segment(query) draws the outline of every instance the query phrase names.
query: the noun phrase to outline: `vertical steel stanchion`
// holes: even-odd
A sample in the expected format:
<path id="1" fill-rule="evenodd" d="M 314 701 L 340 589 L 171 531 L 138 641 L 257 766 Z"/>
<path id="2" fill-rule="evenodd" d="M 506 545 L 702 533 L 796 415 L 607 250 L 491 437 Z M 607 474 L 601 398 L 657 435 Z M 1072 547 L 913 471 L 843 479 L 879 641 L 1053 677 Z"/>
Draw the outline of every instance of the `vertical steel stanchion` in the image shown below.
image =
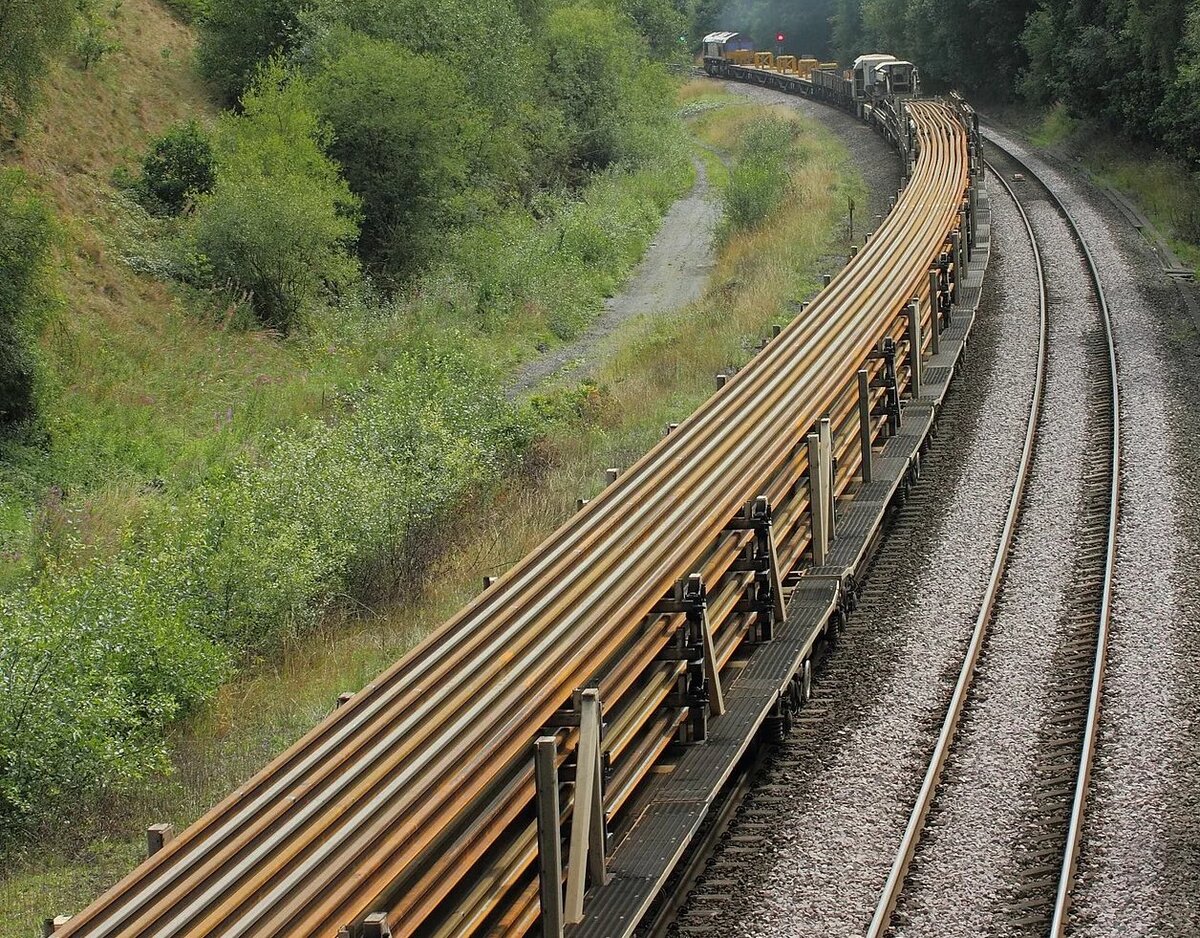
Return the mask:
<path id="1" fill-rule="evenodd" d="M 864 484 L 870 484 L 873 480 L 872 424 L 869 374 L 866 369 L 860 369 L 857 374 L 858 389 L 859 397 L 858 403 L 860 428 L 861 466 L 861 476 Z"/>

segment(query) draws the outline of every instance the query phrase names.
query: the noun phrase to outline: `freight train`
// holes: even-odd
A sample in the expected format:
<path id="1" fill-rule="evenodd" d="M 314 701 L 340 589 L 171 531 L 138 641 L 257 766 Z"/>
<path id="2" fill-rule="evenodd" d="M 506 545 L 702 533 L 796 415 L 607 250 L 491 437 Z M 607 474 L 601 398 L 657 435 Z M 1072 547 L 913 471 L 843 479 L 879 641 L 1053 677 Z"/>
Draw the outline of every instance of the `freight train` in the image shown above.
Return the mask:
<path id="1" fill-rule="evenodd" d="M 752 40 L 741 32 L 714 32 L 704 37 L 702 47 L 704 69 L 709 75 L 743 81 L 813 98 L 857 112 L 860 117 L 870 120 L 874 108 L 888 102 L 917 96 L 920 91 L 920 72 L 913 63 L 882 53 L 860 55 L 855 61 L 852 68 L 843 72 L 837 63 L 820 61 L 815 58 L 756 51 Z"/>

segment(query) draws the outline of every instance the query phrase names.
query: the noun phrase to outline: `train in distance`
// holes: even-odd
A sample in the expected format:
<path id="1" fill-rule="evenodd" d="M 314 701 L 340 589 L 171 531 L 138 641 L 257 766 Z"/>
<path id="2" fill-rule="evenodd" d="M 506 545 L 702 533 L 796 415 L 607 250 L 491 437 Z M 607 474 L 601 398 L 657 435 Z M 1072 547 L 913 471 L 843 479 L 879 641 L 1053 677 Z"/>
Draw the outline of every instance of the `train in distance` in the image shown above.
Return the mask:
<path id="1" fill-rule="evenodd" d="M 815 58 L 756 51 L 754 42 L 747 34 L 735 32 L 714 32 L 705 36 L 702 43 L 703 66 L 708 74 L 806 94 L 849 107 L 889 99 L 914 97 L 920 93 L 920 74 L 915 64 L 885 53 L 864 54 L 855 59 L 852 68 L 843 71 L 837 62 L 822 62 Z"/>

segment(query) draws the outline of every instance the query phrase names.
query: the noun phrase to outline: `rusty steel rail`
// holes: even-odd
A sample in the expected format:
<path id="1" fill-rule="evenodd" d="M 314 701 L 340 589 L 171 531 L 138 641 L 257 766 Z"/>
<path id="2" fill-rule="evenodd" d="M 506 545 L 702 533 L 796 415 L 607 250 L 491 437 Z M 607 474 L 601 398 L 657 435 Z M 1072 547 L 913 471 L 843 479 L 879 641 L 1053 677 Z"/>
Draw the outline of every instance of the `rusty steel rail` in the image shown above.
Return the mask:
<path id="1" fill-rule="evenodd" d="M 414 650 L 54 934 L 70 936 L 273 936 L 522 934 L 547 916 L 575 920 L 587 886 L 604 879 L 605 825 L 619 825 L 644 778 L 679 744 L 702 744 L 710 721 L 722 719 L 721 687 L 736 660 L 769 638 L 785 609 L 787 587 L 828 544 L 831 502 L 852 497 L 870 450 L 859 443 L 884 437 L 954 294 L 967 238 L 975 129 L 962 110 L 940 102 L 912 102 L 905 113 L 909 178 L 893 210 L 860 252 L 800 316 L 697 410 L 550 537 Z M 565 914 L 557 857 L 565 845 Z M 860 402 L 860 368 L 870 380 Z"/>

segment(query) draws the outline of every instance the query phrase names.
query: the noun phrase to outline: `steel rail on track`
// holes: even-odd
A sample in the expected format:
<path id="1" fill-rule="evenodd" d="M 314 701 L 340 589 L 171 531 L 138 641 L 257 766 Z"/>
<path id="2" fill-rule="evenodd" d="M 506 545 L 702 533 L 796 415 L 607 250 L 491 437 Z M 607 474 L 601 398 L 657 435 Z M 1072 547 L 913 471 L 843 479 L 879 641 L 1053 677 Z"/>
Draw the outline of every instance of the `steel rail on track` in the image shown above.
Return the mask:
<path id="1" fill-rule="evenodd" d="M 1047 353 L 1048 295 L 1043 258 L 1031 221 L 1011 185 L 994 166 L 985 163 L 1016 205 L 1034 253 L 1038 278 L 1040 317 L 1038 365 L 1022 457 L 992 572 L 955 689 L 928 768 L 866 935 L 870 938 L 883 938 L 887 933 L 936 793 L 976 670 L 1001 583 L 1019 515 L 1039 422 Z M 1038 179 L 1067 222 L 1086 259 L 1104 327 L 1111 392 L 1110 403 L 1113 434 L 1109 468 L 1110 478 L 1106 546 L 1088 708 L 1081 743 L 1081 758 L 1074 789 L 1062 862 L 1056 889 L 1050 931 L 1051 938 L 1061 938 L 1065 933 L 1071 890 L 1078 861 L 1091 767 L 1097 738 L 1110 623 L 1120 490 L 1120 434 L 1117 366 L 1110 311 L 1095 261 L 1080 228 L 1058 195 Z M 1034 178 L 1038 178 L 1028 165 L 989 138 L 1005 155 Z"/>
<path id="2" fill-rule="evenodd" d="M 1075 785 L 1066 846 L 1057 887 L 1050 933 L 1053 938 L 1062 938 L 1065 934 L 1075 873 L 1078 865 L 1090 777 L 1097 742 L 1111 624 L 1112 597 L 1116 564 L 1120 501 L 1121 461 L 1120 399 L 1118 367 L 1111 313 L 1097 264 L 1081 228 L 1062 199 L 1028 164 L 990 136 L 988 141 L 1038 181 L 1066 220 L 1084 255 L 1097 297 L 1106 339 L 1109 377 L 1111 385 L 1111 414 L 1113 436 L 1110 467 L 1111 481 L 1108 514 L 1108 531 L 1094 662 L 1087 713 L 1082 742 L 1082 755 Z"/>
<path id="3" fill-rule="evenodd" d="M 1012 197 L 1020 213 L 1034 252 L 1039 294 L 1039 339 L 1036 370 L 1023 446 L 1001 535 L 985 592 L 953 693 L 920 789 L 867 933 L 868 938 L 882 938 L 886 934 L 918 845 L 961 719 L 1000 589 L 1020 514 L 1027 480 L 1033 457 L 1041 413 L 1047 359 L 1049 298 L 1043 262 L 1030 220 L 1005 180 L 988 164 L 989 168 Z"/>
<path id="4" fill-rule="evenodd" d="M 913 296 L 931 306 L 930 271 L 960 219 L 970 172 L 965 131 L 950 106 L 922 101 L 911 106 L 920 152 L 911 181 L 878 231 L 811 306 L 694 413 L 500 579 L 282 755 L 54 934 L 66 936 L 334 936 L 380 912 L 394 934 L 522 933 L 538 916 L 533 739 L 552 734 L 559 768 L 578 754 L 580 729 L 561 716 L 584 687 L 600 690 L 612 766 L 603 811 L 616 815 L 698 705 L 673 696 L 687 661 L 662 653 L 679 635 L 685 617 L 662 601 L 696 571 L 712 582 L 713 652 L 723 667 L 767 614 L 748 602 L 758 580 L 740 564 L 755 536 L 735 523 L 762 496 L 775 506 L 782 567 L 797 571 L 810 547 L 811 468 L 797 444 L 828 414 L 841 460 L 834 488 L 844 491 L 857 464 L 847 450 L 856 431 L 846 390 L 864 364 L 873 377 L 883 366 L 870 356 L 885 336 L 904 349 L 904 311 Z M 569 820 L 574 808 L 566 795 L 561 812 Z"/>

